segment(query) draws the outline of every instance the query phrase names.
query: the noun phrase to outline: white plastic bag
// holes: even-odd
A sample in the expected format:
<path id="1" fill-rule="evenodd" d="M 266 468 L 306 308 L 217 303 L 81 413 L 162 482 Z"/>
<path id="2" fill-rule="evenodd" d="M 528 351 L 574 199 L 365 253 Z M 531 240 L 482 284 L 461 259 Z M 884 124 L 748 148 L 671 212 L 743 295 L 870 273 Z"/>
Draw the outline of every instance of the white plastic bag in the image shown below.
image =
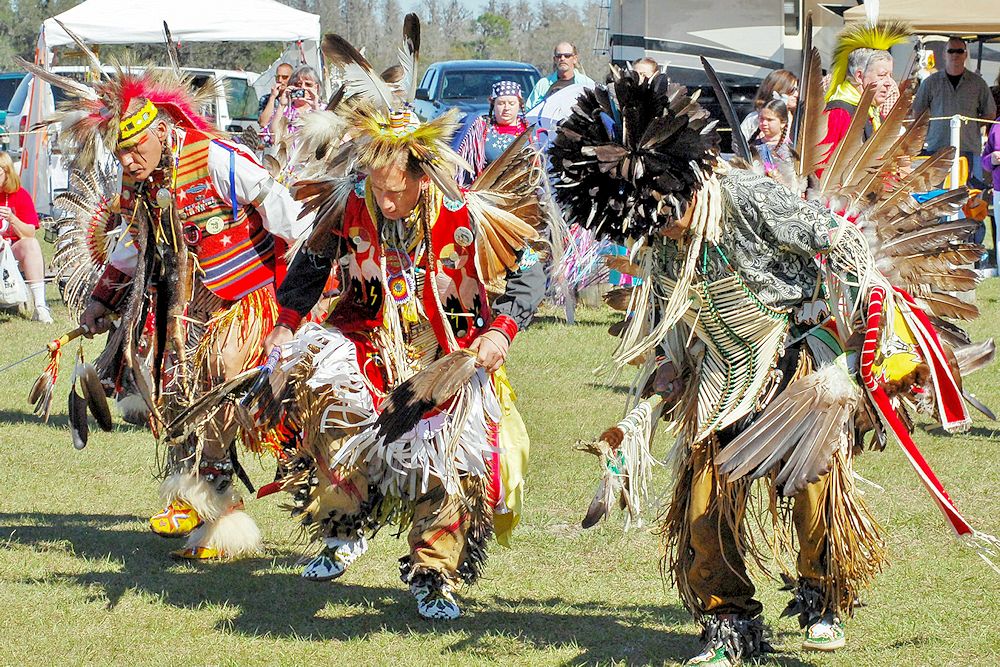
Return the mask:
<path id="1" fill-rule="evenodd" d="M 28 298 L 27 287 L 20 272 L 19 267 L 13 253 L 11 243 L 5 239 L 0 239 L 0 305 L 9 306 L 27 302 Z"/>

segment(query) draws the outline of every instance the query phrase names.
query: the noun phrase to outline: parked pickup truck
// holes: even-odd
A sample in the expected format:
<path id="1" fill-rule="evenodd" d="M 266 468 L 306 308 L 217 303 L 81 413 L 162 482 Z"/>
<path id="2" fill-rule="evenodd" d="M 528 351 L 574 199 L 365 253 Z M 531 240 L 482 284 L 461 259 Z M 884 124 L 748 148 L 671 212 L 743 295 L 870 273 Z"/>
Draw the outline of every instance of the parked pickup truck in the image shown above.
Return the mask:
<path id="1" fill-rule="evenodd" d="M 536 67 L 528 64 L 512 61 L 490 60 L 458 60 L 437 62 L 428 67 L 416 91 L 415 110 L 424 121 L 432 120 L 451 108 L 458 108 L 464 115 L 471 114 L 475 116 L 486 114 L 489 106 L 488 99 L 493 83 L 504 80 L 511 80 L 520 84 L 526 98 L 541 75 Z"/>

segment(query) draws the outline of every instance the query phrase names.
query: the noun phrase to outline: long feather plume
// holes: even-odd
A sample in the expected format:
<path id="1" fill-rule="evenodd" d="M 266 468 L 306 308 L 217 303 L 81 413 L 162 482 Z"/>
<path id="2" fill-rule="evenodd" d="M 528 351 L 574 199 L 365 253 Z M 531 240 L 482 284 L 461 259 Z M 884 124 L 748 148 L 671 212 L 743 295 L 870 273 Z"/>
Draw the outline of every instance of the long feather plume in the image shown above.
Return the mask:
<path id="1" fill-rule="evenodd" d="M 72 40 L 80 51 L 84 54 L 91 72 L 97 81 L 106 78 L 103 68 L 99 59 L 92 49 L 89 48 L 84 41 L 63 23 L 59 19 L 54 17 L 53 19 L 59 26 Z"/>
<path id="2" fill-rule="evenodd" d="M 404 17 L 403 32 L 403 45 L 399 52 L 400 64 L 403 70 L 403 75 L 399 85 L 405 96 L 406 101 L 410 102 L 414 100 L 417 86 L 418 78 L 420 42 L 421 38 L 419 17 L 413 13 L 409 13 Z"/>
<path id="3" fill-rule="evenodd" d="M 322 50 L 325 57 L 330 64 L 343 72 L 346 97 L 352 97 L 358 95 L 388 110 L 394 107 L 392 91 L 364 56 L 344 38 L 336 34 L 330 33 L 325 35 L 322 41 Z"/>
<path id="4" fill-rule="evenodd" d="M 868 87 L 862 94 L 845 135 L 836 147 L 830 160 L 824 170 L 820 185 L 820 191 L 825 193 L 830 191 L 836 184 L 840 184 L 845 171 L 862 146 L 864 128 L 868 121 L 868 111 L 874 98 L 875 91 L 874 87 Z"/>
<path id="5" fill-rule="evenodd" d="M 176 72 L 180 72 L 180 62 L 176 44 L 174 42 L 167 22 L 164 19 L 163 26 L 166 49 L 171 66 Z"/>
<path id="6" fill-rule="evenodd" d="M 800 86 L 800 96 L 795 120 L 799 125 L 799 130 L 795 137 L 795 151 L 798 156 L 798 177 L 807 179 L 813 175 L 822 163 L 827 150 L 822 143 L 827 130 L 826 115 L 822 113 L 824 105 L 819 51 L 814 47 L 807 56 Z"/>

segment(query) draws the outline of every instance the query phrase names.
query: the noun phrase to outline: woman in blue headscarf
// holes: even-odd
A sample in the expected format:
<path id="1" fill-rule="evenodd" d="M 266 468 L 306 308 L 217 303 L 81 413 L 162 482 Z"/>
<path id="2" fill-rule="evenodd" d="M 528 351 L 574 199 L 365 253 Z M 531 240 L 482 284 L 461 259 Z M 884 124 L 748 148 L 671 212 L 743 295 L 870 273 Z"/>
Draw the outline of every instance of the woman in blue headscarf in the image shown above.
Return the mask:
<path id="1" fill-rule="evenodd" d="M 500 81 L 493 84 L 489 98 L 490 106 L 489 113 L 476 119 L 466 134 L 459 147 L 458 152 L 474 169 L 474 173 L 462 171 L 459 175 L 459 181 L 464 184 L 469 184 L 491 163 L 497 158 L 522 134 L 528 129 L 523 114 L 523 97 L 520 85 L 512 81 Z"/>

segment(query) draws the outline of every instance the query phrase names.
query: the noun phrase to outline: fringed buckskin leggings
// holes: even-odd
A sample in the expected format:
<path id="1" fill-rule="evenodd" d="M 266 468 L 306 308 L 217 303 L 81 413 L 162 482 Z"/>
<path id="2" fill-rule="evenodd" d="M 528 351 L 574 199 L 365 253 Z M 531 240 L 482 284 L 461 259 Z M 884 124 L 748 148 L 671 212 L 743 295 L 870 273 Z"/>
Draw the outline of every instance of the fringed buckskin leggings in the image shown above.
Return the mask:
<path id="1" fill-rule="evenodd" d="M 754 598 L 755 588 L 748 574 L 743 555 L 743 536 L 735 534 L 719 503 L 721 481 L 714 468 L 711 446 L 699 446 L 692 451 L 692 475 L 686 519 L 690 527 L 690 543 L 679 547 L 691 549 L 685 578 L 695 598 L 692 602 L 697 608 L 690 610 L 698 617 L 708 614 L 734 614 L 750 617 L 760 614 L 764 607 Z M 808 487 L 794 498 L 792 520 L 798 537 L 799 547 L 797 570 L 800 577 L 818 586 L 825 573 L 824 558 L 827 529 L 823 503 L 827 477 Z M 724 493 L 738 495 L 727 500 L 739 505 L 745 503 L 748 484 L 724 489 Z M 724 440 L 720 437 L 720 449 L 733 438 L 735 434 Z"/>

